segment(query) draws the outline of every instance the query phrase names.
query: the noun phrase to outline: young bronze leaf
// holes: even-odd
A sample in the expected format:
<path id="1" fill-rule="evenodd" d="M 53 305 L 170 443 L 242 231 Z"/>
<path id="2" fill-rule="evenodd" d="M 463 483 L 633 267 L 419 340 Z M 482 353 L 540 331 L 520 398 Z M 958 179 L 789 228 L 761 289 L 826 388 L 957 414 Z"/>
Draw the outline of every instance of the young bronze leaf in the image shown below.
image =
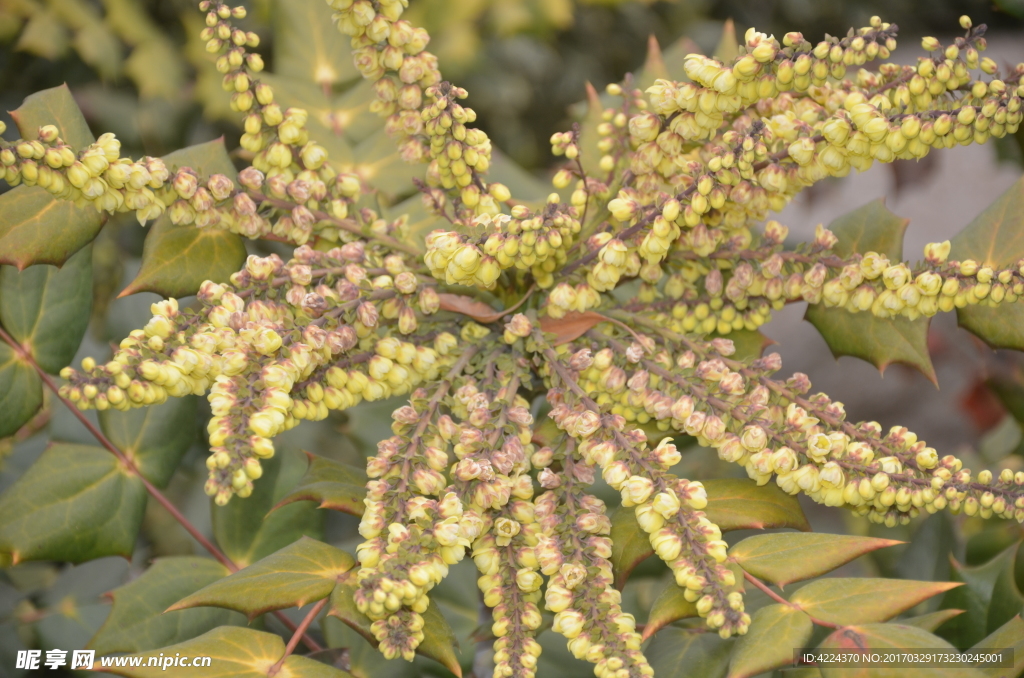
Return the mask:
<path id="1" fill-rule="evenodd" d="M 16 266 L 20 270 L 35 264 L 63 265 L 66 260 L 95 238 L 104 223 L 104 217 L 91 206 L 80 207 L 69 201 L 56 198 L 41 187 L 19 186 L 0 196 L 0 263 Z M 11 113 L 23 138 L 35 139 L 40 126 L 53 124 L 58 128 L 60 137 L 78 152 L 92 143 L 94 138 L 78 106 L 65 84 L 57 87 L 40 91 L 26 98 L 21 106 Z"/>
<path id="2" fill-rule="evenodd" d="M 268 611 L 292 607 L 300 607 L 328 596 L 342 576 L 351 569 L 355 562 L 349 554 L 317 540 L 304 537 L 294 543 L 227 577 L 212 583 L 170 606 L 167 611 L 180 610 L 200 606 L 217 606 L 244 613 L 251 619 Z"/>
<path id="3" fill-rule="evenodd" d="M 756 576 L 782 586 L 789 583 L 822 575 L 866 553 L 901 543 L 897 541 L 864 537 L 815 533 L 778 533 L 752 536 L 739 542 L 730 549 L 730 556 L 746 570 Z"/>
<path id="4" fill-rule="evenodd" d="M 880 652 L 921 649 L 931 649 L 957 653 L 957 649 L 944 640 L 920 628 L 896 623 L 884 624 L 865 624 L 840 628 L 828 636 L 819 646 L 819 650 L 830 652 L 876 650 Z M 822 666 L 823 678 L 874 678 L 885 673 L 896 675 L 911 675 L 915 672 L 906 668 L 883 670 L 879 667 L 843 668 Z M 919 670 L 921 674 L 936 678 L 981 678 L 982 674 L 971 668 L 952 665 L 946 667 L 932 667 Z"/>
<path id="5" fill-rule="evenodd" d="M 1020 226 L 1024 216 L 1024 178 L 1018 181 L 951 240 L 950 260 L 974 259 L 981 266 L 1001 267 L 1014 266 L 1024 257 L 1024 233 Z M 1008 304 L 995 308 L 979 304 L 973 304 L 957 310 L 959 325 L 976 335 L 994 348 L 1024 349 L 1024 308 L 1019 304 Z"/>
<path id="6" fill-rule="evenodd" d="M 788 605 L 774 604 L 760 609 L 753 615 L 748 633 L 739 639 L 731 655 L 728 678 L 747 678 L 791 664 L 793 657 L 793 649 L 805 646 L 811 636 L 814 626 L 809 616 L 805 613 Z"/>
<path id="7" fill-rule="evenodd" d="M 953 582 L 934 582 L 878 578 L 824 578 L 802 586 L 790 597 L 790 601 L 815 618 L 838 624 L 868 624 L 888 620 L 929 598 L 961 585 Z"/>
<path id="8" fill-rule="evenodd" d="M 672 622 L 691 617 L 699 616 L 695 603 L 686 600 L 684 596 L 684 590 L 673 581 L 661 592 L 652 605 L 643 629 L 642 638 L 646 640 Z"/>
<path id="9" fill-rule="evenodd" d="M 564 317 L 556 319 L 546 316 L 540 319 L 541 328 L 547 334 L 555 334 L 552 344 L 557 346 L 575 340 L 601 322 L 610 322 L 609 318 L 593 311 L 579 312 L 574 311 L 567 313 Z"/>
<path id="10" fill-rule="evenodd" d="M 494 308 L 483 302 L 468 296 L 445 293 L 438 294 L 440 301 L 440 309 L 459 313 L 470 317 L 480 322 L 487 323 L 492 322 L 502 316 L 505 312 L 496 312 Z"/>
<path id="11" fill-rule="evenodd" d="M 78 563 L 109 555 L 131 556 L 142 519 L 146 501 L 146 491 L 140 479 L 127 473 L 112 454 L 102 448 L 82 445 L 58 444 L 49 447 L 19 480 L 0 497 L 0 553 L 8 553 L 15 563 L 28 560 L 57 560 Z"/>
<path id="12" fill-rule="evenodd" d="M 197 228 L 193 225 L 174 225 L 166 213 L 151 226 L 144 245 L 141 268 L 135 279 L 120 293 L 121 297 L 145 291 L 154 292 L 166 297 L 180 297 L 194 295 L 203 281 L 225 282 L 231 274 L 240 269 L 246 257 L 245 245 L 241 236 L 219 228 Z M 218 172 L 234 179 L 236 172 L 224 146 L 223 137 L 212 141 L 186 148 L 167 155 L 163 159 L 169 171 L 173 172 L 180 167 L 192 167 L 205 179 Z"/>
<path id="13" fill-rule="evenodd" d="M 241 615 L 227 610 L 208 608 L 164 612 L 169 605 L 203 587 L 227 576 L 229 572 L 224 566 L 211 558 L 192 556 L 175 556 L 158 559 L 139 577 L 109 593 L 112 604 L 109 616 L 99 631 L 89 642 L 88 647 L 101 656 L 116 653 L 143 652 L 190 639 L 219 626 L 245 624 L 245 619 Z"/>
<path id="14" fill-rule="evenodd" d="M 141 667 L 104 667 L 105 671 L 130 678 L 153 678 L 192 673 L 203 678 L 268 678 L 270 669 L 285 655 L 285 643 L 280 636 L 247 628 L 231 626 L 216 628 L 196 638 L 155 651 L 135 654 L 131 657 L 142 657 Z M 292 653 L 287 657 L 276 675 L 291 678 L 351 678 L 347 672 Z M 198 667 L 174 665 L 179 656 L 193 662 L 196 657 L 209 659 L 209 664 Z M 173 674 L 167 670 L 173 666 Z M 154 665 L 148 664 L 152 657 Z"/>
<path id="15" fill-rule="evenodd" d="M 272 511 L 297 501 L 315 501 L 319 503 L 318 508 L 333 509 L 361 517 L 365 507 L 363 501 L 366 495 L 366 472 L 362 469 L 308 453 L 309 467 L 297 486 L 275 505 Z"/>
<path id="16" fill-rule="evenodd" d="M 836 358 L 846 355 L 857 357 L 873 363 L 882 373 L 888 365 L 897 362 L 907 364 L 919 370 L 935 384 L 936 379 L 926 342 L 930 318 L 922 317 L 912 321 L 901 316 L 893 319 L 882 319 L 869 312 L 852 313 L 842 308 L 827 308 L 821 304 L 810 304 L 804 318 L 812 323 L 828 344 Z M 828 227 L 839 240 L 833 250 L 837 256 L 845 258 L 855 253 L 875 252 L 886 255 L 892 262 L 902 260 L 903 238 L 909 220 L 897 216 L 887 209 L 882 199 L 878 199 L 834 220 Z"/>
<path id="17" fill-rule="evenodd" d="M 62 268 L 46 265 L 36 265 L 19 272 L 11 267 L 0 267 L 0 323 L 17 342 L 30 350 L 33 358 L 47 372 L 55 374 L 71 362 L 83 338 L 89 321 L 92 302 L 92 247 L 85 247 L 69 259 Z"/>

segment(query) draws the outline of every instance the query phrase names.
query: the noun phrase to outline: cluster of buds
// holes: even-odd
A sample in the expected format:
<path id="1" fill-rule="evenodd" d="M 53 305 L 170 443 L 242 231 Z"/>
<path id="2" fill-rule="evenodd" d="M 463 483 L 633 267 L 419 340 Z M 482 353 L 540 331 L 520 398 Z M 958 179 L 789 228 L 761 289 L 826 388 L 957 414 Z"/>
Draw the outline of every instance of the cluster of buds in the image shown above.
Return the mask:
<path id="1" fill-rule="evenodd" d="M 120 142 L 110 133 L 103 134 L 94 142 L 78 152 L 60 138 L 58 128 L 52 124 L 39 127 L 36 139 L 16 141 L 0 150 L 0 167 L 3 179 L 10 185 L 40 186 L 59 199 L 72 201 L 81 206 L 92 205 L 98 211 L 111 213 L 134 211 L 141 225 L 159 216 L 165 211 L 169 193 L 163 189 L 170 174 L 161 159 L 148 157 L 135 161 L 120 156 Z"/>
<path id="2" fill-rule="evenodd" d="M 606 347 L 594 354 L 590 348 L 582 348 L 563 358 L 553 350 L 546 349 L 549 390 L 548 399 L 554 406 L 549 415 L 559 428 L 578 442 L 578 453 L 590 469 L 600 469 L 606 482 L 621 494 L 623 507 L 634 507 L 639 524 L 648 535 L 654 552 L 671 567 L 678 585 L 683 588 L 686 599 L 697 604 L 698 613 L 724 638 L 745 633 L 750 623 L 734 573 L 725 565 L 727 546 L 718 527 L 708 520 L 702 510 L 707 506 L 707 496 L 702 484 L 678 478 L 668 471 L 682 459 L 674 444 L 667 437 L 651 450 L 643 430 L 626 427 L 626 417 L 607 407 L 608 399 L 595 394 L 597 401 L 588 392 L 588 387 L 611 369 L 625 375 L 624 370 L 614 366 L 616 351 L 629 365 L 641 361 L 646 349 L 641 345 L 626 347 L 612 341 L 614 348 Z M 605 390 L 625 390 L 631 394 L 643 393 L 650 383 L 649 372 L 639 370 L 627 381 L 620 382 L 619 389 L 605 385 Z"/>
<path id="3" fill-rule="evenodd" d="M 997 270 L 973 260 L 946 261 L 951 247 L 949 241 L 928 244 L 925 249 L 925 265 L 916 270 L 901 262 L 894 264 L 881 254 L 868 252 L 859 260 L 843 267 L 836 278 L 825 284 L 820 299 L 826 307 L 842 307 L 853 313 L 869 310 L 876 316 L 886 318 L 902 316 L 912 319 L 977 304 L 995 306 L 1003 302 L 1013 303 L 1024 294 L 1024 259 L 1013 267 Z"/>
<path id="4" fill-rule="evenodd" d="M 947 47 L 925 38 L 930 55 L 913 66 L 884 65 L 845 80 L 847 68 L 887 56 L 895 46 L 895 27 L 881 22 L 813 45 L 796 32 L 777 40 L 751 29 L 732 64 L 693 54 L 684 61 L 689 83 L 658 80 L 646 93 L 613 84 L 608 91 L 624 103 L 604 112 L 597 144 L 602 180 L 585 175 L 579 129 L 552 136 L 553 151 L 570 162 L 552 180 L 557 189 L 575 186 L 568 206 L 554 193 L 537 212 L 514 203 L 506 186 L 484 181 L 492 147 L 461 101 L 467 92 L 442 81 L 425 32 L 401 20 L 405 0 L 330 0 L 339 29 L 351 37 L 357 69 L 374 84 L 375 103 L 407 161 L 428 161 L 425 200 L 454 227 L 428 235 L 422 262 L 410 260 L 405 217 L 389 223 L 372 210 L 353 208 L 362 190 L 358 176 L 340 171 L 308 131 L 306 110 L 279 107 L 260 73 L 256 36 L 232 26 L 245 10 L 203 0 L 205 39 L 244 122 L 243 146 L 254 159 L 237 177 L 208 176 L 149 159 L 125 161 L 109 134 L 76 154 L 46 125 L 35 140 L 2 144 L 0 158 L 7 181 L 44 186 L 60 198 L 90 201 L 102 210 L 135 210 L 143 222 L 167 210 L 174 222 L 297 243 L 292 259 L 253 256 L 226 284 L 204 283 L 195 308 L 180 308 L 174 299 L 153 304 L 151 322 L 127 336 L 110 362 L 63 370 L 62 394 L 83 408 L 126 409 L 207 392 L 211 406 L 208 492 L 217 504 L 251 493 L 279 432 L 362 402 L 408 394 L 410 403 L 394 411 L 392 432 L 370 459 L 355 597 L 386 657 L 411 659 L 422 641 L 430 591 L 470 549 L 493 621 L 495 676 L 531 678 L 536 674 L 541 597 L 574 656 L 592 662 L 599 678 L 651 676 L 631 614 L 624 613 L 611 566 L 610 522 L 604 503 L 584 490 L 599 474 L 615 489 L 706 624 L 724 637 L 745 633 L 751 622 L 719 528 L 707 518 L 704 486 L 671 474 L 681 455 L 668 438 L 652 446 L 638 425 L 687 434 L 764 482 L 891 526 L 942 509 L 1024 520 L 1024 472 L 972 473 L 902 428 L 847 422 L 842 404 L 811 390 L 806 375 L 777 380 L 778 355 L 739 362 L 731 340 L 701 336 L 759 327 L 784 303 L 800 300 L 888 317 L 930 315 L 975 303 L 994 304 L 1024 296 L 1024 267 L 996 270 L 974 261 L 948 261 L 950 243 L 931 244 L 916 269 L 873 252 L 840 259 L 835 235 L 820 226 L 812 243 L 784 251 L 787 228 L 771 220 L 757 233 L 753 226 L 813 182 L 883 162 L 1017 132 L 1024 66 L 1001 77 L 994 63 L 981 57 L 984 28 L 962 21 L 967 34 Z M 531 305 L 507 322 L 442 313 L 437 283 L 495 289 Z M 597 308 L 613 319 L 553 346 L 541 323 Z M 529 400 L 535 377 L 545 386 L 557 435 L 537 448 Z M 640 291 L 626 302 L 609 294 L 638 277 Z"/>
<path id="5" fill-rule="evenodd" d="M 539 286 L 546 289 L 554 284 L 554 272 L 565 263 L 568 251 L 581 228 L 575 209 L 558 203 L 558 194 L 552 194 L 544 211 L 534 214 L 522 204 L 512 208 L 511 215 L 500 214 L 496 216 L 482 215 L 473 221 L 485 233 L 465 235 L 458 232 L 437 230 L 429 234 L 426 241 L 427 249 L 424 260 L 433 275 L 449 284 L 477 286 L 487 289 L 493 288 L 503 270 L 514 268 L 530 272 Z"/>
<path id="6" fill-rule="evenodd" d="M 228 284 L 205 283 L 198 294 L 200 309 L 180 309 L 174 299 L 153 304 L 151 321 L 125 338 L 112 360 L 100 366 L 87 357 L 80 373 L 68 367 L 61 374 L 69 382 L 61 392 L 82 408 L 121 409 L 151 405 L 172 396 L 208 393 L 213 413 L 209 428 L 211 450 L 207 491 L 223 504 L 235 493 L 247 496 L 260 472 L 259 460 L 273 455 L 272 437 L 305 419 L 320 420 L 330 411 L 410 392 L 418 384 L 435 378 L 457 340 L 451 333 L 419 326 L 416 315 L 428 318 L 439 308 L 437 293 L 402 266 L 400 256 L 374 262 L 361 242 L 323 252 L 301 247 L 287 264 L 275 255 L 264 258 L 252 256 Z M 415 337 L 427 330 L 430 343 Z"/>

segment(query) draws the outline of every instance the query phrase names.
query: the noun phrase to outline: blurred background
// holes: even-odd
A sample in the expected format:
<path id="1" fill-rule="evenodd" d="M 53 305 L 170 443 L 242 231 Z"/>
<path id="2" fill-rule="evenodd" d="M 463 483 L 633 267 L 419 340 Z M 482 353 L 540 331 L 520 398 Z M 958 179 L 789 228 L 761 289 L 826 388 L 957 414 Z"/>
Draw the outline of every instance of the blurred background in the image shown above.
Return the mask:
<path id="1" fill-rule="evenodd" d="M 777 36 L 796 29 L 812 39 L 866 25 L 874 13 L 900 26 L 900 46 L 892 59 L 912 64 L 924 35 L 953 36 L 961 13 L 989 26 L 989 55 L 1002 65 L 1024 62 L 1024 0 L 877 0 L 821 2 L 817 0 L 677 0 L 665 2 L 594 0 L 413 0 L 405 18 L 428 29 L 444 75 L 467 88 L 480 122 L 505 157 L 494 168 L 519 196 L 544 196 L 556 164 L 546 140 L 581 116 L 586 81 L 600 88 L 643 66 L 651 35 L 667 51 L 713 50 L 722 38 L 725 21 L 732 18 L 738 36 L 751 26 Z M 241 132 L 198 35 L 202 16 L 186 0 L 0 0 L 0 111 L 14 110 L 31 92 L 67 83 L 96 134 L 112 130 L 123 141 L 122 154 L 157 156 L 223 135 L 233 149 Z M 906 425 L 941 452 L 958 454 L 970 468 L 1024 468 L 1024 363 L 1014 351 L 993 352 L 957 326 L 954 316 L 936 317 L 928 339 L 939 387 L 911 368 L 894 364 L 882 376 L 871 364 L 846 356 L 837 361 L 812 326 L 802 320 L 805 306 L 797 303 L 780 312 L 762 331 L 776 342 L 786 372 L 805 371 L 817 388 L 844 402 L 851 419 Z M 282 100 L 310 109 L 313 132 L 326 141 L 332 158 L 354 168 L 381 191 L 381 203 L 397 214 L 418 202 L 410 179 L 420 170 L 402 165 L 367 107 L 370 92 L 350 63 L 347 39 L 335 32 L 324 0 L 253 0 L 245 27 L 258 33 L 270 80 Z M 1020 178 L 1024 161 L 1024 132 L 993 144 L 955 148 L 916 162 L 903 161 L 840 180 L 829 180 L 804 193 L 777 218 L 790 227 L 794 242 L 813 235 L 814 228 L 883 195 L 893 213 L 911 219 L 904 250 L 906 259 L 919 260 L 924 243 L 949 239 Z M 912 539 L 914 545 L 881 551 L 852 563 L 841 573 L 931 579 L 965 578 L 1008 549 L 1013 552 L 1024 534 L 1016 524 L 937 515 L 894 530 L 875 529 L 837 509 L 805 507 L 814 529 Z M 129 564 L 106 560 L 76 568 L 23 567 L 11 577 L 19 591 L 43 591 L 10 622 L 0 594 L 0 659 L 5 631 L 47 647 L 83 646 L 107 613 L 85 603 L 128 577 Z M 109 346 L 146 321 L 152 293 L 113 299 L 138 270 L 146 231 L 129 219 L 112 219 L 94 245 L 94 323 L 79 356 L 103 356 Z M 302 448 L 358 464 L 387 431 L 392 403 L 386 401 L 295 430 L 283 439 L 283 466 L 296 481 L 302 472 Z M 152 556 L 191 552 L 194 545 L 169 516 L 151 505 L 144 527 L 149 544 L 130 566 L 135 573 Z M 210 526 L 209 505 L 200 490 L 205 448 L 198 442 L 169 492 L 196 524 Z M 38 456 L 46 438 L 0 441 L 0 492 Z M 468 636 L 476 625 L 475 592 L 452 587 L 444 610 Z M 627 604 L 642 612 L 663 584 L 665 572 L 653 567 L 627 586 Z M 80 425 L 58 407 L 47 409 L 42 421 L 52 439 L 91 441 Z M 680 471 L 697 478 L 743 471 L 721 466 L 709 451 L 693 448 Z M 329 541 L 354 548 L 356 519 L 332 513 L 324 526 Z M 68 615 L 56 610 L 61 590 L 76 588 L 88 614 Z M 382 675 L 408 675 L 382 666 L 371 653 L 355 657 Z M 1024 587 L 1024 550 L 1014 561 L 1016 593 Z M 343 645 L 348 632 L 338 623 L 324 629 Z M 551 671 L 568 659 L 554 652 L 543 659 Z M 979 588 L 986 615 L 995 583 Z M 956 597 L 940 602 L 945 607 L 966 605 Z M 963 630 L 950 627 L 938 633 L 952 638 Z"/>

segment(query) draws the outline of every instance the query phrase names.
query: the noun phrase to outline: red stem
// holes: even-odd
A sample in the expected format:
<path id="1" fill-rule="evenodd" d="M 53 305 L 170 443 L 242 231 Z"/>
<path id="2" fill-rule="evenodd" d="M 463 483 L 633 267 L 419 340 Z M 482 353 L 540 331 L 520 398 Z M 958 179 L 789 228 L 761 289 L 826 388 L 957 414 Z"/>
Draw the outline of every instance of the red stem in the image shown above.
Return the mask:
<path id="1" fill-rule="evenodd" d="M 773 591 L 759 579 L 741 568 L 743 572 L 745 579 L 758 588 L 775 601 L 782 604 L 805 613 L 815 625 L 836 629 L 842 628 L 842 626 L 837 624 L 819 619 L 812 616 L 802 609 L 799 605 L 792 603 Z"/>
<path id="2" fill-rule="evenodd" d="M 268 672 L 268 677 L 274 677 L 280 670 L 288 656 L 292 654 L 308 628 L 327 603 L 330 598 L 326 597 L 318 602 L 310 611 L 295 630 L 285 649 L 283 656 L 276 664 L 272 666 Z"/>

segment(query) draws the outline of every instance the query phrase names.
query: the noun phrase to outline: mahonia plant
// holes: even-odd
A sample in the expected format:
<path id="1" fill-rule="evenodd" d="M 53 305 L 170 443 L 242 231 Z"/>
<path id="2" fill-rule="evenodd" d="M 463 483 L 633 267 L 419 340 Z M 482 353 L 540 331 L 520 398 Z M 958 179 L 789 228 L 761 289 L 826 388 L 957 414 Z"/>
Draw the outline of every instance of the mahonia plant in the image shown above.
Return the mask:
<path id="1" fill-rule="evenodd" d="M 1024 472 L 972 473 L 904 428 L 848 421 L 842 403 L 815 392 L 803 373 L 780 379 L 780 356 L 738 358 L 731 332 L 757 329 L 785 304 L 798 301 L 888 319 L 1015 302 L 1024 292 L 1024 261 L 1000 270 L 975 260 L 950 260 L 950 242 L 929 244 L 920 263 L 893 261 L 881 253 L 836 254 L 837 235 L 819 226 L 813 242 L 786 250 L 787 227 L 767 217 L 819 180 L 1017 132 L 1021 119 L 1023 64 L 1005 73 L 984 56 L 984 28 L 961 18 L 965 34 L 946 46 L 929 37 L 917 65 L 877 64 L 895 48 L 897 28 L 874 17 L 867 27 L 814 43 L 797 32 L 776 39 L 752 29 L 728 64 L 696 53 L 685 58 L 686 82 L 659 80 L 644 91 L 613 83 L 595 144 L 585 145 L 579 128 L 552 136 L 552 151 L 567 161 L 552 179 L 557 191 L 542 204 L 525 204 L 487 177 L 492 148 L 461 88 L 442 79 L 425 31 L 401 19 L 406 0 L 330 0 L 339 32 L 350 36 L 356 67 L 372 83 L 377 111 L 407 162 L 426 164 L 423 203 L 447 224 L 418 245 L 404 218 L 389 221 L 359 198 L 365 191 L 358 176 L 338 171 L 306 129 L 308 111 L 281 107 L 261 75 L 258 37 L 236 26 L 245 9 L 204 0 L 205 39 L 243 123 L 250 164 L 234 177 L 121 156 L 118 141 L 107 133 L 87 148 L 71 148 L 50 124 L 0 150 L 6 183 L 41 186 L 58 198 L 106 212 L 133 212 L 142 225 L 164 213 L 175 223 L 292 243 L 291 259 L 252 256 L 226 283 L 204 282 L 195 307 L 182 308 L 173 298 L 152 305 L 153 319 L 122 341 L 112 360 L 63 369 L 61 394 L 85 409 L 131 409 L 190 394 L 207 394 L 211 408 L 207 492 L 219 506 L 251 494 L 281 432 L 365 401 L 404 396 L 387 437 L 370 460 L 353 597 L 387 658 L 411 659 L 421 642 L 431 591 L 467 553 L 479 569 L 478 586 L 493 618 L 495 676 L 526 678 L 536 673 L 543 609 L 554 613 L 553 627 L 601 678 L 652 676 L 633 617 L 624 611 L 612 568 L 611 523 L 604 503 L 588 490 L 599 474 L 616 491 L 707 626 L 724 638 L 746 632 L 751 622 L 719 529 L 704 512 L 709 500 L 702 482 L 671 473 L 682 456 L 670 436 L 686 433 L 754 479 L 890 526 L 942 510 L 1024 521 Z M 598 173 L 584 172 L 583 154 L 597 157 Z M 557 432 L 540 436 L 541 412 Z"/>

